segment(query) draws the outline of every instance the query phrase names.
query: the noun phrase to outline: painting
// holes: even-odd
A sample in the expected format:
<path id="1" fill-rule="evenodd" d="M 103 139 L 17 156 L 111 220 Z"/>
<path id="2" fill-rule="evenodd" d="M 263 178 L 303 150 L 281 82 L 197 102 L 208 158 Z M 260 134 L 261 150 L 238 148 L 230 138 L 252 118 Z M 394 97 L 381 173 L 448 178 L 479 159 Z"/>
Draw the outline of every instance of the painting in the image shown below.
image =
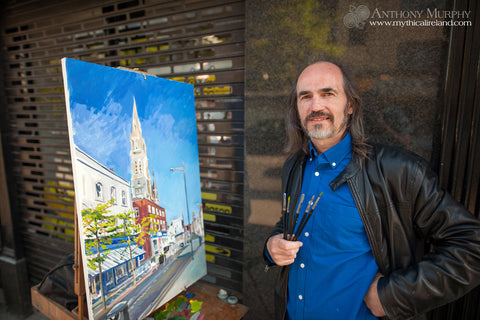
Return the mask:
<path id="1" fill-rule="evenodd" d="M 77 214 L 83 257 L 89 319 L 142 319 L 206 274 L 206 265 L 203 218 L 193 85 L 156 77 L 147 74 L 64 58 L 62 64 Z"/>

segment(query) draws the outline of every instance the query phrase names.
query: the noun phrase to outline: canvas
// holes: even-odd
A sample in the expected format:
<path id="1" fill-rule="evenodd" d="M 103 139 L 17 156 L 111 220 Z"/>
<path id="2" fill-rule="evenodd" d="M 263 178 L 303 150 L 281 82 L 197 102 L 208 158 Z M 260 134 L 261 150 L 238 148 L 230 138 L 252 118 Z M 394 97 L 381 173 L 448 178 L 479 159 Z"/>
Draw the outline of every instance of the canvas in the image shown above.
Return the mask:
<path id="1" fill-rule="evenodd" d="M 62 63 L 76 204 L 85 274 L 89 319 L 106 319 L 118 316 L 124 319 L 142 319 L 206 274 L 205 247 L 193 86 L 132 71 L 117 69 L 65 58 Z"/>

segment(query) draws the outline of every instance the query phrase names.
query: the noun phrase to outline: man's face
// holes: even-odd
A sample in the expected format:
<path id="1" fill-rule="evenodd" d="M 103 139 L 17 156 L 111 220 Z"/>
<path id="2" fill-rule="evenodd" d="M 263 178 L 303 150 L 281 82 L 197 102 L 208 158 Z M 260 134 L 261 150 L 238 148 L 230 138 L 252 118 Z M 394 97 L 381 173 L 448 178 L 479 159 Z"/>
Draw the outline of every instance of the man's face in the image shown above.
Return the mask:
<path id="1" fill-rule="evenodd" d="M 348 119 L 348 115 L 352 113 L 352 108 L 348 105 L 346 96 L 343 87 L 343 77 L 339 68 L 331 63 L 322 62 L 310 66 L 305 69 L 300 76 L 297 83 L 297 103 L 299 115 L 304 130 L 312 140 L 318 151 L 323 152 L 339 142 L 342 138 L 346 129 Z"/>

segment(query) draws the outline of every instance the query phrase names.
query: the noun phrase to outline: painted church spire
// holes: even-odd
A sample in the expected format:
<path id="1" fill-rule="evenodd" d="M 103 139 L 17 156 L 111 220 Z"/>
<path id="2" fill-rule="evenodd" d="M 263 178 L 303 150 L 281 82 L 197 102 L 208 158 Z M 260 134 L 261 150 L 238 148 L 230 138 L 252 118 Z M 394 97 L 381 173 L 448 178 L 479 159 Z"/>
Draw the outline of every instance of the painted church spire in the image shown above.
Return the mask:
<path id="1" fill-rule="evenodd" d="M 149 199 L 152 197 L 152 186 L 150 174 L 148 166 L 147 148 L 142 133 L 141 125 L 137 110 L 135 98 L 134 97 L 133 104 L 132 127 L 132 132 L 130 136 L 131 150 L 130 154 L 131 162 L 131 183 L 133 198 L 138 199 L 144 198 Z"/>

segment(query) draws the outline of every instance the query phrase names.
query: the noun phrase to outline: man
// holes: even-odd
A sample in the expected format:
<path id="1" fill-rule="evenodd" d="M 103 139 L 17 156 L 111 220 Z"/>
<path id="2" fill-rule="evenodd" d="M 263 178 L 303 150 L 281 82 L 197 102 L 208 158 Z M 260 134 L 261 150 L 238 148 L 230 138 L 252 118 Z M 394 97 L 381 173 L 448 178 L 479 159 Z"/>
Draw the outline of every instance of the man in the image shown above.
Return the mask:
<path id="1" fill-rule="evenodd" d="M 268 266 L 282 266 L 275 290 L 276 319 L 373 319 L 386 316 L 391 319 L 423 319 L 425 312 L 458 298 L 480 284 L 480 222 L 437 185 L 437 179 L 424 160 L 410 152 L 399 148 L 367 144 L 365 139 L 360 98 L 349 78 L 341 68 L 329 62 L 318 62 L 307 67 L 299 76 L 291 94 L 287 114 L 287 149 L 291 155 L 285 162 L 282 175 L 283 192 L 290 200 L 290 218 L 302 193 L 308 199 L 322 195 L 310 219 L 295 241 L 283 234 L 288 220 L 280 219 L 265 244 L 265 258 Z M 309 201 L 304 201 L 299 212 L 305 211 Z"/>

